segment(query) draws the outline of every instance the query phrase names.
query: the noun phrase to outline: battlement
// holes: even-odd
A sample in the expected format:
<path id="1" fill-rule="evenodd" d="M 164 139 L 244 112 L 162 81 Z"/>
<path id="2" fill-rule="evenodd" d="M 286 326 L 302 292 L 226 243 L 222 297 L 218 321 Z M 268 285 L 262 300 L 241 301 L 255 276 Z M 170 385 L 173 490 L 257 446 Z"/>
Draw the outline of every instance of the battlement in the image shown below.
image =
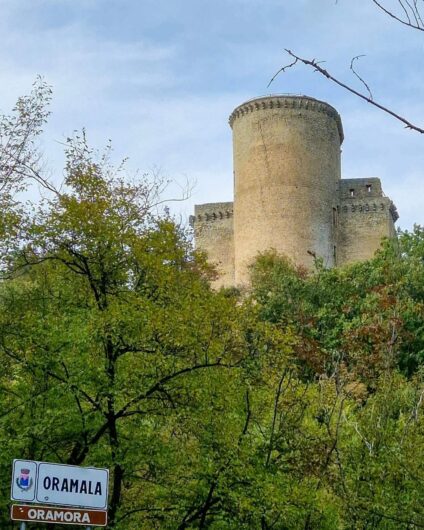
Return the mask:
<path id="1" fill-rule="evenodd" d="M 192 227 L 195 223 L 204 222 L 211 222 L 224 219 L 229 219 L 233 217 L 233 202 L 224 202 L 220 203 L 207 203 L 199 205 L 195 205 L 195 215 L 190 217 L 190 223 Z"/>
<path id="2" fill-rule="evenodd" d="M 388 212 L 395 223 L 399 216 L 396 207 L 392 201 L 384 195 L 381 185 L 380 179 L 375 177 L 365 178 L 343 179 L 339 181 L 339 195 L 341 203 L 341 210 L 343 214 L 352 213 L 365 213 Z"/>
<path id="3" fill-rule="evenodd" d="M 341 208 L 342 213 L 360 213 L 373 212 L 384 211 L 388 209 L 388 205 L 383 202 L 379 203 L 373 202 L 374 203 L 362 202 L 353 202 L 350 204 L 344 204 Z"/>
<path id="4" fill-rule="evenodd" d="M 353 201 L 348 204 L 344 204 L 344 201 L 341 209 L 342 213 L 346 214 L 351 213 L 371 213 L 384 212 L 388 211 L 394 223 L 398 220 L 399 216 L 397 209 L 393 202 L 389 198 L 384 197 L 382 202 L 377 203 L 375 202 L 371 203 L 365 202 L 355 202 Z"/>
<path id="5" fill-rule="evenodd" d="M 236 119 L 244 115 L 258 110 L 286 109 L 298 109 L 309 110 L 326 114 L 335 120 L 340 138 L 340 145 L 344 139 L 343 127 L 340 116 L 334 107 L 327 103 L 308 96 L 286 95 L 270 95 L 256 98 L 246 101 L 234 109 L 229 118 L 229 123 L 232 128 Z"/>

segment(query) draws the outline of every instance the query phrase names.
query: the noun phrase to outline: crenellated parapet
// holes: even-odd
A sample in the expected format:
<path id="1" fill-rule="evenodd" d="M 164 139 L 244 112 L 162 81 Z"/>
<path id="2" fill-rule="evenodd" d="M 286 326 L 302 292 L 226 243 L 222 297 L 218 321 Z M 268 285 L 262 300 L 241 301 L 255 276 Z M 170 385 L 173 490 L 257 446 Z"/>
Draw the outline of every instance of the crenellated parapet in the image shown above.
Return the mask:
<path id="1" fill-rule="evenodd" d="M 210 203 L 198 205 L 195 205 L 195 215 L 190 216 L 190 222 L 191 226 L 195 226 L 196 223 L 212 222 L 221 220 L 230 219 L 233 217 L 233 202 L 226 202 L 224 203 Z"/>
<path id="2" fill-rule="evenodd" d="M 395 205 L 391 200 L 386 197 L 381 197 L 379 201 L 374 202 L 342 201 L 341 210 L 342 214 L 354 214 L 356 213 L 363 214 L 370 213 L 368 214 L 386 213 L 388 212 L 394 223 L 398 220 L 399 216 L 397 209 Z"/>
<path id="3" fill-rule="evenodd" d="M 390 205 L 386 204 L 383 202 L 378 203 L 374 202 L 373 203 L 363 202 L 358 203 L 352 203 L 348 205 L 343 205 L 341 209 L 343 213 L 361 213 L 385 211 L 385 210 L 390 209 Z"/>
<path id="4" fill-rule="evenodd" d="M 322 113 L 334 119 L 336 123 L 340 138 L 340 145 L 344 139 L 343 127 L 340 116 L 335 108 L 325 102 L 307 96 L 287 95 L 273 95 L 271 96 L 264 96 L 250 100 L 236 107 L 229 117 L 229 123 L 232 128 L 236 119 L 250 113 L 260 110 L 285 109 L 304 110 Z"/>

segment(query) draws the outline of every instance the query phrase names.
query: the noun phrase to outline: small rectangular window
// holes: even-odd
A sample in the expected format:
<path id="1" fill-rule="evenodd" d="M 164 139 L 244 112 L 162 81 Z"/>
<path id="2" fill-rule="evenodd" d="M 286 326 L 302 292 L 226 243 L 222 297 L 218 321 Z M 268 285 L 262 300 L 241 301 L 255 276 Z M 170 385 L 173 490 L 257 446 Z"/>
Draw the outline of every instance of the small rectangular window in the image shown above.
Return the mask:
<path id="1" fill-rule="evenodd" d="M 354 197 L 354 189 L 350 189 L 349 191 L 350 195 L 350 197 Z"/>
<path id="2" fill-rule="evenodd" d="M 367 184 L 366 187 L 368 193 L 369 193 L 371 192 L 372 186 L 371 184 Z"/>
<path id="3" fill-rule="evenodd" d="M 333 226 L 337 227 L 337 210 L 334 206 L 333 209 Z"/>

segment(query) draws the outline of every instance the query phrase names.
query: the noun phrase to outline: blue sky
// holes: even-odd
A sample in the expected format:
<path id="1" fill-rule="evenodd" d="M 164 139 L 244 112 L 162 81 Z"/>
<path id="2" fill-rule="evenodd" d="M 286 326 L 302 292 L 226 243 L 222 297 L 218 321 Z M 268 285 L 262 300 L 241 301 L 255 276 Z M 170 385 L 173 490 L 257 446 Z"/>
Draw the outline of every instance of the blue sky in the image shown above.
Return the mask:
<path id="1" fill-rule="evenodd" d="M 303 56 L 327 61 L 326 68 L 345 80 L 356 83 L 349 72 L 350 58 L 365 53 L 357 67 L 372 87 L 375 98 L 419 124 L 424 125 L 424 35 L 391 21 L 367 0 L 237 0 L 0 0 L 0 112 L 8 112 L 18 96 L 27 93 L 37 74 L 43 76 L 54 88 L 53 112 L 42 142 L 51 173 L 56 181 L 61 180 L 63 161 L 61 142 L 74 130 L 85 126 L 93 146 L 101 147 L 111 137 L 117 156 L 129 156 L 129 167 L 144 172 L 157 168 L 163 175 L 180 183 L 197 182 L 191 197 L 184 205 L 176 204 L 174 212 L 184 217 L 190 214 L 194 203 L 232 200 L 232 168 L 231 133 L 227 119 L 233 108 L 248 98 L 273 92 L 301 93 L 327 101 L 340 112 L 345 130 L 342 169 L 344 178 L 377 176 L 382 179 L 385 192 L 398 204 L 401 228 L 411 228 L 414 222 L 424 224 L 424 138 L 340 89 L 306 68 L 298 67 L 278 77 L 269 90 L 266 85 L 277 69 L 288 60 L 283 50 L 288 47 Z M 178 194 L 178 185 L 170 190 L 171 195 Z"/>

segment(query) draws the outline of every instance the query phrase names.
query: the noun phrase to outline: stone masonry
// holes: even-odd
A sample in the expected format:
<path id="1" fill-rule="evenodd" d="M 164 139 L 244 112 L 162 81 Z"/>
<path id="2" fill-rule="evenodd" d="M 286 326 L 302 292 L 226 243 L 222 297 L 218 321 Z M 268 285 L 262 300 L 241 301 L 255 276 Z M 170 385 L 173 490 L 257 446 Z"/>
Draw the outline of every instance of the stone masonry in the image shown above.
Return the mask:
<path id="1" fill-rule="evenodd" d="M 210 203 L 195 206 L 195 215 L 191 217 L 197 247 L 207 252 L 210 261 L 216 265 L 220 275 L 215 287 L 247 284 L 248 278 L 248 267 L 258 253 L 271 249 L 287 256 L 295 263 L 312 269 L 315 257 L 322 258 L 326 266 L 332 267 L 370 258 L 379 247 L 383 237 L 393 237 L 395 233 L 394 223 L 398 217 L 394 204 L 384 195 L 379 178 L 341 179 L 340 148 L 344 138 L 341 119 L 336 110 L 328 104 L 306 96 L 284 96 L 258 97 L 237 107 L 230 116 L 230 125 L 233 131 L 234 181 L 234 203 Z"/>

